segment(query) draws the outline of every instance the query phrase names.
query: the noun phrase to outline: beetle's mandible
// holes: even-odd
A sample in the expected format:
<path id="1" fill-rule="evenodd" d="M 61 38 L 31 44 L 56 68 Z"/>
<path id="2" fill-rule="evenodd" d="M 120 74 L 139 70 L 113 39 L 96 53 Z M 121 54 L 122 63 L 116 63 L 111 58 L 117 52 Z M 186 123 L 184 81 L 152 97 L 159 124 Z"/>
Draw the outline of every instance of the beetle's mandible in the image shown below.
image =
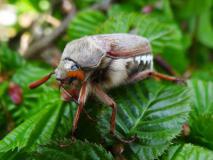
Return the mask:
<path id="1" fill-rule="evenodd" d="M 107 95 L 106 90 L 120 85 L 137 81 L 151 76 L 175 82 L 179 81 L 179 78 L 164 75 L 153 70 L 153 57 L 150 42 L 145 38 L 140 36 L 122 33 L 116 34 L 107 34 L 88 36 L 75 40 L 67 44 L 64 50 L 59 64 L 55 71 L 40 80 L 30 84 L 30 88 L 34 88 L 44 83 L 50 78 L 52 74 L 55 74 L 60 86 L 65 90 L 65 86 L 73 86 L 73 82 L 76 81 L 80 82 L 80 88 L 79 92 L 70 91 L 66 91 L 70 96 L 79 98 L 74 99 L 78 104 L 78 108 L 73 121 L 72 134 L 76 130 L 80 114 L 89 94 L 93 94 L 101 101 L 112 108 L 112 113 L 110 123 L 110 131 L 113 135 L 115 131 L 116 108 L 116 104 L 112 98 Z"/>

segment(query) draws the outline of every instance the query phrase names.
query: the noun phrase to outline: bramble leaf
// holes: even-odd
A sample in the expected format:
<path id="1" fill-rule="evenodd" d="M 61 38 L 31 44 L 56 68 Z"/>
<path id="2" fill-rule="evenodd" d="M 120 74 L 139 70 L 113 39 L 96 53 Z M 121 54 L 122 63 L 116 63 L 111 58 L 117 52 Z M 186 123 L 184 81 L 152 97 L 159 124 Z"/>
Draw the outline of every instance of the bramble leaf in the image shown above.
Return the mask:
<path id="1" fill-rule="evenodd" d="M 2 140 L 0 142 L 0 146 L 1 152 L 4 152 L 18 148 L 20 149 L 28 146 L 32 147 L 31 146 L 36 143 L 38 144 L 46 142 L 50 139 L 55 128 L 58 118 L 60 111 L 60 107 L 51 105 L 53 106 L 48 106 L 45 108 L 40 112 L 24 122 L 15 129 Z"/>
<path id="2" fill-rule="evenodd" d="M 142 16 L 136 13 L 132 14 L 123 13 L 121 14 L 115 15 L 108 18 L 105 22 L 98 30 L 99 33 L 117 33 L 132 32 L 138 34 L 147 38 L 150 40 L 154 50 L 154 52 L 162 52 L 165 48 L 182 49 L 181 46 L 181 33 L 179 29 L 175 24 L 171 24 L 161 23 L 157 21 L 157 18 L 149 16 Z"/>
<path id="3" fill-rule="evenodd" d="M 134 157 L 136 159 L 142 159 L 147 160 L 156 158 L 160 155 L 167 149 L 169 145 L 171 140 L 180 134 L 183 123 L 186 122 L 188 114 L 190 110 L 190 104 L 189 99 L 190 95 L 188 90 L 186 88 L 178 86 L 168 87 L 159 84 L 148 82 L 146 82 L 144 86 L 143 82 L 128 87 L 124 87 L 119 89 L 115 91 L 114 99 L 116 100 L 118 107 L 118 112 L 116 122 L 116 134 L 126 138 L 136 135 L 141 139 L 131 144 L 130 143 L 131 153 L 125 155 L 131 159 Z M 109 123 L 107 119 L 109 120 L 110 114 L 109 112 L 104 112 L 101 116 L 101 122 L 99 123 L 102 134 L 107 137 L 109 130 Z"/>
<path id="4" fill-rule="evenodd" d="M 105 18 L 105 17 L 100 11 L 90 10 L 87 10 L 79 12 L 70 24 L 68 30 L 68 34 L 71 39 L 74 39 L 82 37 L 88 35 L 94 34 L 100 24 L 104 22 Z"/>
<path id="5" fill-rule="evenodd" d="M 212 10 L 213 2 L 211 2 L 212 4 L 212 6 L 209 6 L 209 8 L 201 14 L 200 19 L 200 21 L 198 29 L 198 37 L 199 41 L 210 48 L 213 48 L 213 28 L 211 24 L 212 23 L 211 20 L 212 22 L 211 15 L 212 11 L 210 10 Z"/>
<path id="6" fill-rule="evenodd" d="M 213 116 L 212 118 L 213 110 L 213 98 L 212 100 L 213 94 L 213 83 L 200 80 L 190 80 L 192 81 L 188 81 L 188 85 L 191 90 L 193 95 L 192 98 L 193 103 L 192 110 L 189 121 L 191 132 L 190 137 L 196 142 L 206 146 L 210 148 L 213 148 L 213 134 L 212 136 L 213 128 Z"/>
<path id="7" fill-rule="evenodd" d="M 88 7 L 88 6 L 93 4 L 96 3 L 100 3 L 104 0 L 74 0 L 75 3 L 77 7 L 81 9 L 84 8 Z"/>
<path id="8" fill-rule="evenodd" d="M 48 96 L 49 100 L 48 104 L 47 102 L 43 103 L 43 108 L 40 108 L 40 111 L 37 110 L 37 112 L 26 120 L 0 141 L 0 150 L 1 152 L 5 152 L 17 149 L 24 149 L 28 150 L 35 149 L 38 145 L 47 143 L 53 136 L 53 135 L 59 124 L 59 122 L 61 118 L 65 108 L 64 104 L 62 102 L 56 93 L 52 92 L 51 94 L 56 96 Z"/>
<path id="9" fill-rule="evenodd" d="M 26 63 L 24 59 L 20 56 L 18 52 L 12 51 L 14 50 L 9 49 L 7 45 L 3 43 L 1 43 L 0 46 L 0 73 L 5 71 L 6 72 L 10 71 L 11 72 L 13 70 L 17 69 L 21 67 Z"/>
<path id="10" fill-rule="evenodd" d="M 30 117 L 32 114 L 29 113 L 29 111 L 34 112 L 34 113 L 39 111 L 43 107 L 45 103 L 49 103 L 48 96 L 52 96 L 54 97 L 57 92 L 56 90 L 53 90 L 45 84 L 33 90 L 30 90 L 28 86 L 29 86 L 30 83 L 35 81 L 46 75 L 50 72 L 50 70 L 43 68 L 40 67 L 36 65 L 28 64 L 24 64 L 21 68 L 17 68 L 16 73 L 12 76 L 11 81 L 12 81 L 22 87 L 23 91 L 23 101 L 19 106 L 15 105 L 6 97 L 2 100 L 6 104 L 8 109 L 11 113 L 13 117 L 17 124 L 18 124 L 24 120 L 28 117 Z M 48 93 L 53 92 L 55 93 L 52 95 Z"/>
<path id="11" fill-rule="evenodd" d="M 59 159 L 68 160 L 74 159 L 85 160 L 108 160 L 112 160 L 113 159 L 111 154 L 105 150 L 102 146 L 96 144 L 90 143 L 86 141 L 85 142 L 78 140 L 77 140 L 73 142 L 69 140 L 63 140 L 63 141 L 44 146 L 40 148 L 38 152 L 33 158 L 34 158 L 37 160 L 43 160 L 41 159 L 50 160 L 61 160 Z"/>
<path id="12" fill-rule="evenodd" d="M 170 148 L 168 152 L 162 159 L 165 160 L 189 160 L 189 159 L 193 160 L 197 159 L 198 160 L 212 160 L 213 154 L 213 152 L 210 150 L 197 146 L 190 144 L 185 144 L 183 145 L 175 145 Z"/>

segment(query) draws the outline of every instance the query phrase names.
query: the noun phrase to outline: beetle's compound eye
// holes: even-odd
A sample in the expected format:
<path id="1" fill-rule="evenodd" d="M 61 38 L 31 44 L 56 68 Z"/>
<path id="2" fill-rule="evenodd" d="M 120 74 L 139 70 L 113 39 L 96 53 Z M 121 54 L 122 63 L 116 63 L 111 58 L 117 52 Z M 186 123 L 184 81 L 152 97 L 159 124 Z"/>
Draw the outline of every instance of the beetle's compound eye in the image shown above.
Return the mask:
<path id="1" fill-rule="evenodd" d="M 79 69 L 80 67 L 79 66 L 75 61 L 68 57 L 64 58 L 64 68 L 69 71 L 75 71 Z"/>
<path id="2" fill-rule="evenodd" d="M 78 70 L 79 69 L 78 65 L 74 64 L 76 65 L 72 65 L 70 69 L 73 71 Z"/>

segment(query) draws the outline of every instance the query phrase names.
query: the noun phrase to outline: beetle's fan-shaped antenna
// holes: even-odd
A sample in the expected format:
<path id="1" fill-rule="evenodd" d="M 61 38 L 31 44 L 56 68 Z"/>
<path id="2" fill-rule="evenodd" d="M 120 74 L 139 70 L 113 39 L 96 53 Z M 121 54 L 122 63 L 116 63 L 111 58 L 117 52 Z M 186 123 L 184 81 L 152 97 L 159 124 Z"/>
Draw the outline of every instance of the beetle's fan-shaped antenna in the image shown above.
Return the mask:
<path id="1" fill-rule="evenodd" d="M 46 76 L 42 78 L 41 79 L 31 83 L 29 86 L 30 89 L 32 89 L 36 88 L 44 83 L 49 80 L 52 75 L 56 73 L 54 72 L 49 73 L 47 76 Z"/>

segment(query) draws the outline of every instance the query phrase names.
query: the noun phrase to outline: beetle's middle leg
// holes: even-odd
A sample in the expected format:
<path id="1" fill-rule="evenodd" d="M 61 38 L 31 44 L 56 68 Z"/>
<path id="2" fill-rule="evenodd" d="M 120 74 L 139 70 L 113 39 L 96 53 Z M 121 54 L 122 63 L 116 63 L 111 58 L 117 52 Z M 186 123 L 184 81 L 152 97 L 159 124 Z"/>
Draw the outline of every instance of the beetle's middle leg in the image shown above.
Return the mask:
<path id="1" fill-rule="evenodd" d="M 144 71 L 137 73 L 134 75 L 130 77 L 129 78 L 128 80 L 130 83 L 136 81 L 142 80 L 149 77 L 154 77 L 162 79 L 169 81 L 176 82 L 176 83 L 183 82 L 184 82 L 184 80 L 176 77 L 166 75 L 155 71 L 149 70 L 145 71 Z"/>
<path id="2" fill-rule="evenodd" d="M 93 85 L 93 94 L 95 94 L 99 99 L 101 101 L 112 108 L 112 111 L 110 123 L 111 127 L 110 125 L 110 133 L 113 134 L 114 134 L 115 130 L 115 123 L 117 110 L 117 106 L 113 99 L 106 94 L 103 90 L 102 88 L 97 85 Z"/>
<path id="3" fill-rule="evenodd" d="M 124 139 L 120 137 L 115 134 L 115 126 L 116 122 L 115 124 L 117 109 L 116 105 L 117 106 L 113 99 L 108 96 L 103 90 L 102 88 L 96 85 L 93 85 L 93 94 L 95 94 L 99 99 L 101 101 L 112 108 L 112 111 L 110 123 L 111 124 L 110 129 L 110 133 L 118 140 L 124 143 L 131 143 L 138 139 L 138 137 L 136 135 L 131 137 L 130 139 Z"/>

